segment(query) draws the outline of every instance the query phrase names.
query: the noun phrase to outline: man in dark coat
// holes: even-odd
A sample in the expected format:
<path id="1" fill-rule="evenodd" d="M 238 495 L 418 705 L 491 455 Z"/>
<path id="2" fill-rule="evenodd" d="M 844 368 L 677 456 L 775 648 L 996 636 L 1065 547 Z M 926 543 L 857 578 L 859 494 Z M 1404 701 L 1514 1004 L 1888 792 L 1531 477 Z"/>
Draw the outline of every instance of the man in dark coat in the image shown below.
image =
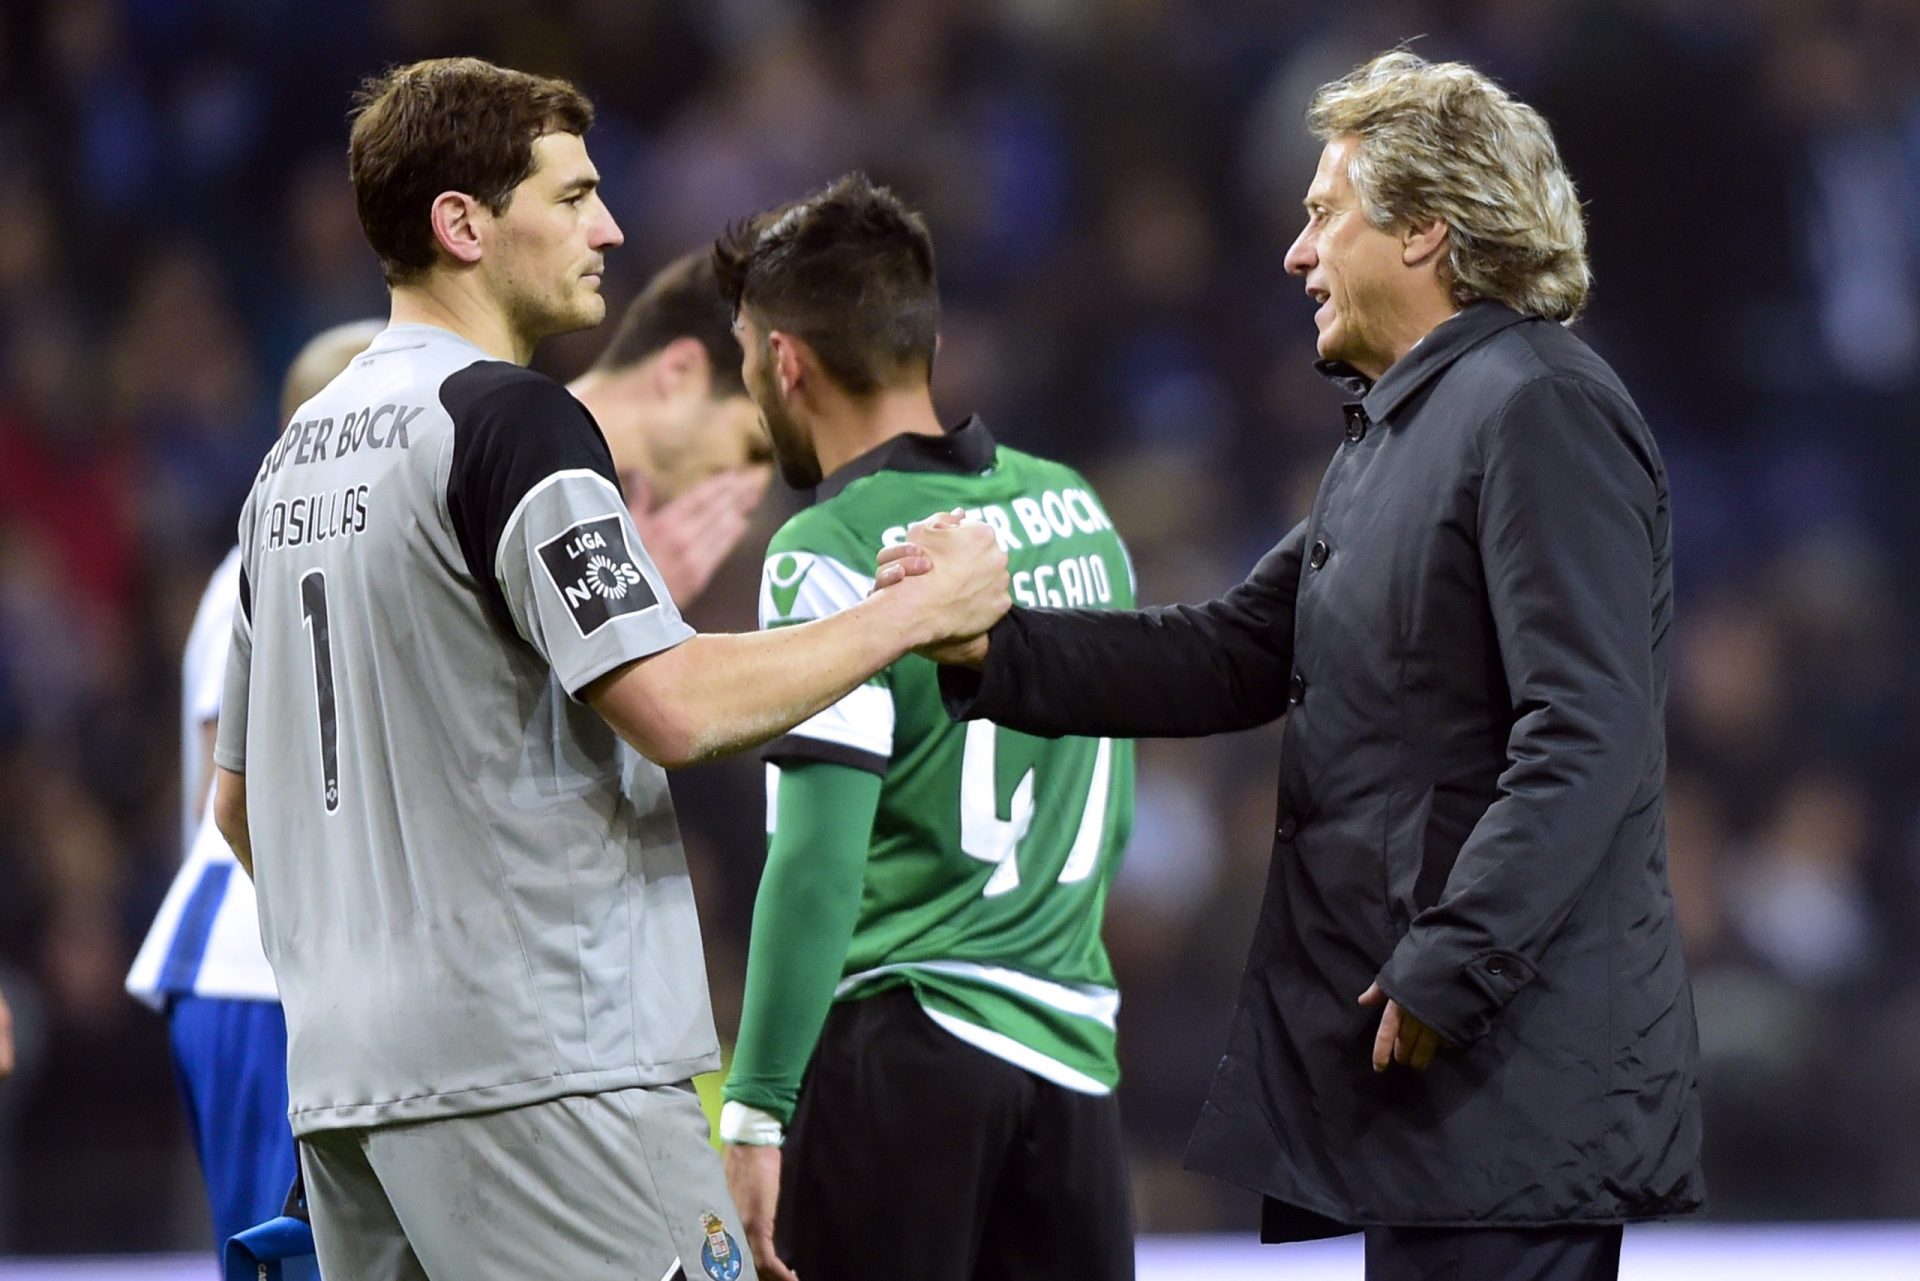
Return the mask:
<path id="1" fill-rule="evenodd" d="M 1580 208 L 1543 119 L 1470 68 L 1394 52 L 1321 89 L 1308 121 L 1326 145 L 1287 264 L 1316 302 L 1322 370 L 1352 391 L 1342 438 L 1309 517 L 1263 559 L 1245 583 L 1213 603 L 1122 613 L 1016 609 L 982 640 L 937 652 L 950 711 L 1044 735 L 1191 736 L 1286 720 L 1272 868 L 1228 1046 L 1193 1138 L 1190 1165 L 1265 1194 L 1264 1239 L 1294 1240 L 1365 1228 L 1369 1278 L 1613 1278 L 1623 1221 L 1688 1213 L 1702 1205 L 1696 1028 L 1665 861 L 1663 732 L 1672 575 L 1666 472 L 1647 426 L 1613 371 L 1566 328 L 1588 289 Z M 921 567 L 909 546 L 883 554 L 882 584 Z"/>

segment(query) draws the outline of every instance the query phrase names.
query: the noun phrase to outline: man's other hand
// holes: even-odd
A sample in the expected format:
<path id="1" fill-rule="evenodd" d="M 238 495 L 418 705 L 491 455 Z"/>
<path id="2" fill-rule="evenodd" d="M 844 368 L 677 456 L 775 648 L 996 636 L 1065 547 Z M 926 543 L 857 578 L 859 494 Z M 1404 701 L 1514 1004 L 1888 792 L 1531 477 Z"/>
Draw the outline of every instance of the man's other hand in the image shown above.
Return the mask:
<path id="1" fill-rule="evenodd" d="M 774 1230 L 780 1179 L 782 1149 L 778 1146 L 729 1143 L 724 1148 L 724 1168 L 727 1185 L 741 1218 L 742 1229 L 759 1275 L 769 1281 L 798 1281 L 797 1274 L 778 1258 L 774 1246 Z"/>
<path id="2" fill-rule="evenodd" d="M 1372 1050 L 1371 1062 L 1374 1072 L 1383 1072 L 1391 1062 L 1419 1070 L 1426 1070 L 1436 1052 L 1445 1045 L 1438 1034 L 1387 996 L 1376 981 L 1358 998 L 1362 1006 L 1385 1005 Z"/>
<path id="3" fill-rule="evenodd" d="M 704 479 L 668 503 L 647 510 L 642 497 L 628 508 L 647 551 L 656 565 L 676 606 L 686 607 L 705 590 L 718 568 L 737 546 L 767 490 L 770 473 L 766 467 L 751 467 L 717 473 Z"/>

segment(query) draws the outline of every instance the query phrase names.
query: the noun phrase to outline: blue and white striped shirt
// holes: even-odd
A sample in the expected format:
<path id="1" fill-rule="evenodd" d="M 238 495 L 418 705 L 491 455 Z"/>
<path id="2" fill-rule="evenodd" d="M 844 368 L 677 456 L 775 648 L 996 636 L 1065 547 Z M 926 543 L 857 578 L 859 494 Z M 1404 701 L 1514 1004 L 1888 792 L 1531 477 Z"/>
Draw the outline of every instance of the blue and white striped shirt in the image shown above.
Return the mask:
<path id="1" fill-rule="evenodd" d="M 169 997 L 183 995 L 235 999 L 278 1000 L 274 979 L 261 944 L 254 888 L 212 821 L 208 777 L 213 766 L 205 747 L 205 730 L 218 716 L 238 594 L 239 555 L 236 547 L 213 574 L 197 610 L 187 644 L 182 673 L 181 768 L 183 862 L 131 967 L 125 986 L 132 995 L 155 1008 L 163 1008 Z"/>

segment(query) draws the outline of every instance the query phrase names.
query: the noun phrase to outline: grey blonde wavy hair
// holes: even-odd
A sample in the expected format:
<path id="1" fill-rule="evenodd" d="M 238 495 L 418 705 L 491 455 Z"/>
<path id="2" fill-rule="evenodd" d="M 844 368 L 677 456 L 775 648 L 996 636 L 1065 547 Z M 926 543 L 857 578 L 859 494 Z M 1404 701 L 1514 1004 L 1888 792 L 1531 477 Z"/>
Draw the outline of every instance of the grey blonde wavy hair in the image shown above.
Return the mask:
<path id="1" fill-rule="evenodd" d="M 1322 143 L 1344 136 L 1356 137 L 1348 174 L 1368 221 L 1381 231 L 1439 220 L 1448 227 L 1447 278 L 1456 304 L 1491 298 L 1527 315 L 1570 324 L 1585 302 L 1591 283 L 1582 208 L 1545 119 L 1477 70 L 1459 62 L 1432 63 L 1404 49 L 1381 54 L 1342 78 L 1321 86 L 1308 109 L 1307 126 Z"/>

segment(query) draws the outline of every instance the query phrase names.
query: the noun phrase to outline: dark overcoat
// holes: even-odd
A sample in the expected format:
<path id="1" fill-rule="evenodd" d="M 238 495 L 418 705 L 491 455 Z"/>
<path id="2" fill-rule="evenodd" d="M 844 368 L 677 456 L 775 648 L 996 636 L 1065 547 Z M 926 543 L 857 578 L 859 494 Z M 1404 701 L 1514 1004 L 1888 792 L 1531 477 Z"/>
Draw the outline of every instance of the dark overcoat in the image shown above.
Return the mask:
<path id="1" fill-rule="evenodd" d="M 1212 603 L 1119 613 L 1017 609 L 995 629 L 982 671 L 942 670 L 949 710 L 1041 734 L 1190 737 L 1285 720 L 1272 865 L 1229 1039 L 1189 1150 L 1189 1165 L 1266 1194 L 1267 1239 L 1301 1239 L 1353 1225 L 1587 1225 L 1685 1213 L 1702 1205 L 1696 1026 L 1666 864 L 1663 724 L 1673 586 L 1667 476 L 1648 427 L 1612 370 L 1567 328 L 1481 301 L 1443 323 L 1370 387 L 1346 371 L 1355 400 L 1309 517 L 1263 559 L 1246 582 Z M 1381 1011 L 1355 1002 L 1374 980 L 1448 1043 L 1426 1072 L 1369 1066 Z"/>

